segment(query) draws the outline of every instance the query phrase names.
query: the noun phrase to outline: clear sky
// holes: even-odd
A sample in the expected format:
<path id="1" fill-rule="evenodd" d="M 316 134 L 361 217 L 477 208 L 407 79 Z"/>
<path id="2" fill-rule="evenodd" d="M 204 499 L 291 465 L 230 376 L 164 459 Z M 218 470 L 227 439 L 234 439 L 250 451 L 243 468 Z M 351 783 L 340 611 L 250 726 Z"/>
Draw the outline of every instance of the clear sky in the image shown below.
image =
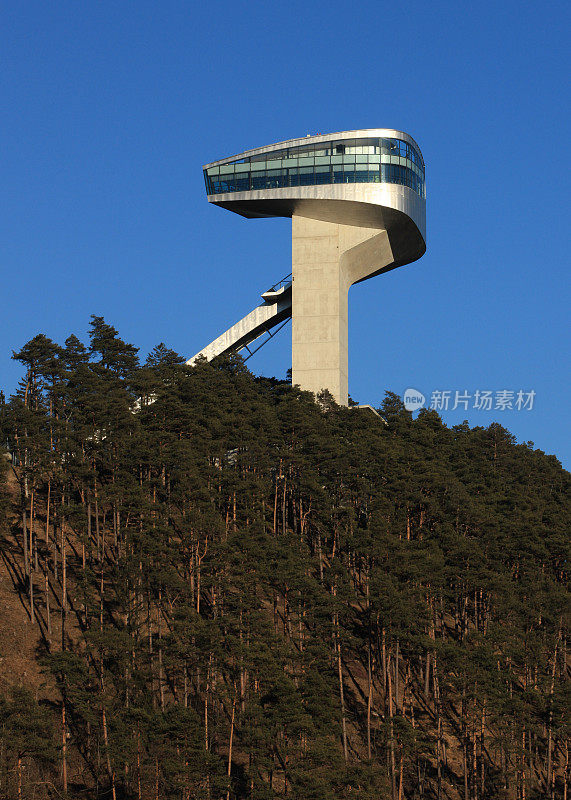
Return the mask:
<path id="1" fill-rule="evenodd" d="M 310 134 L 384 126 L 409 132 L 421 146 L 427 169 L 427 254 L 419 261 L 350 289 L 350 395 L 362 403 L 379 404 L 386 390 L 418 389 L 430 400 L 433 391 L 493 391 L 535 391 L 532 410 L 476 410 L 441 411 L 446 424 L 487 425 L 496 419 L 518 436 L 571 465 L 569 351 L 569 2 L 387 2 L 291 1 L 287 3 L 89 0 L 21 1 L 4 5 L 0 33 L 3 122 L 0 131 L 2 312 L 0 316 L 0 387 L 13 392 L 21 370 L 10 354 L 40 331 L 61 343 L 72 332 L 84 339 L 91 314 L 102 315 L 145 354 L 160 341 L 189 357 L 253 308 L 264 290 L 291 270 L 289 220 L 247 220 L 206 203 L 201 165 L 249 148 Z M 283 377 L 291 363 L 289 326 L 247 363 L 255 373 Z"/>

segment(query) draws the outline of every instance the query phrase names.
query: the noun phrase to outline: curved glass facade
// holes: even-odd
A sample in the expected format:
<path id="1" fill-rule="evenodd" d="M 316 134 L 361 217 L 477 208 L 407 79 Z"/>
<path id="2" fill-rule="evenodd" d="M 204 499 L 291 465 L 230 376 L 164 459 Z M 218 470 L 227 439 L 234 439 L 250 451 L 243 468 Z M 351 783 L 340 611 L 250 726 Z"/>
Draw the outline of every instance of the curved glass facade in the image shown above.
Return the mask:
<path id="1" fill-rule="evenodd" d="M 390 183 L 408 186 L 421 196 L 425 197 L 424 163 L 419 150 L 409 143 L 395 138 L 368 137 L 364 138 L 336 140 L 282 149 L 227 162 L 204 170 L 206 189 L 209 195 L 231 192 L 240 192 L 263 189 L 345 183 Z"/>

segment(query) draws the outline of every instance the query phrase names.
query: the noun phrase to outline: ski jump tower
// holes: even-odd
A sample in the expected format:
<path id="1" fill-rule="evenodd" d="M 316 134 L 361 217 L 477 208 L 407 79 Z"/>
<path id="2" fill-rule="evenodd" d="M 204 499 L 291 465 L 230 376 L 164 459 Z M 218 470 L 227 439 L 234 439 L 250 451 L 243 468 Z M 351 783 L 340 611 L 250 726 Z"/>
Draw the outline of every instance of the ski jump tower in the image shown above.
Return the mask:
<path id="1" fill-rule="evenodd" d="M 240 350 L 260 341 L 292 318 L 292 383 L 315 393 L 327 388 L 339 404 L 348 404 L 348 291 L 351 285 L 419 259 L 425 251 L 425 175 L 423 158 L 416 142 L 408 134 L 392 129 L 370 129 L 311 136 L 261 147 L 204 166 L 204 174 L 208 201 L 248 218 L 283 217 L 292 218 L 292 273 L 262 295 L 264 302 L 186 363 L 192 364 L 200 355 L 210 359 L 225 352 Z"/>

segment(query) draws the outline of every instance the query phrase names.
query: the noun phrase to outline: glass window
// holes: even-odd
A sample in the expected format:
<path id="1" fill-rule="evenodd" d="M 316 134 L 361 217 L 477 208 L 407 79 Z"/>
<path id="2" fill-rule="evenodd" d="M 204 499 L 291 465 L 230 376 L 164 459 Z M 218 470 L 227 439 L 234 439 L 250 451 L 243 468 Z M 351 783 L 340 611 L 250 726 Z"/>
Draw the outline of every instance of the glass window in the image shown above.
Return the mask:
<path id="1" fill-rule="evenodd" d="M 422 157 L 416 148 L 404 140 L 384 138 L 363 138 L 329 142 L 317 145 L 305 145 L 295 148 L 277 150 L 234 161 L 204 170 L 205 187 L 208 194 L 315 185 L 347 183 L 372 183 L 385 182 L 407 186 L 425 198 L 424 167 Z"/>
<path id="2" fill-rule="evenodd" d="M 251 185 L 253 190 L 265 189 L 266 178 L 266 174 L 262 171 L 251 172 Z"/>
<path id="3" fill-rule="evenodd" d="M 315 184 L 327 184 L 331 182 L 331 174 L 329 166 L 316 166 L 315 171 Z"/>
<path id="4" fill-rule="evenodd" d="M 308 146 L 303 146 L 296 149 L 296 155 L 299 157 L 314 156 L 314 148 L 312 144 Z"/>
<path id="5" fill-rule="evenodd" d="M 289 186 L 295 187 L 299 185 L 299 174 L 297 169 L 288 169 L 288 180 Z"/>

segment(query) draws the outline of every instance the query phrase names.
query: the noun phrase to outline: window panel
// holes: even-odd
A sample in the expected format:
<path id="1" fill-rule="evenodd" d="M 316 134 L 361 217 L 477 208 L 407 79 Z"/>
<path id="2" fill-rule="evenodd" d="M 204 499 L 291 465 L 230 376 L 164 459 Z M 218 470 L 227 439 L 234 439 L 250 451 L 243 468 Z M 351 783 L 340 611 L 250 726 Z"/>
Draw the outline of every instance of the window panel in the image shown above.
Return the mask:
<path id="1" fill-rule="evenodd" d="M 329 142 L 324 145 L 309 145 L 261 154 L 203 170 L 207 194 L 214 194 L 276 188 L 346 183 L 374 183 L 385 182 L 407 186 L 421 196 L 425 198 L 424 167 L 422 158 L 417 149 L 404 140 L 365 138 Z"/>
<path id="2" fill-rule="evenodd" d="M 299 185 L 299 174 L 297 169 L 289 169 L 288 172 L 288 181 L 290 186 L 294 187 Z"/>
<path id="3" fill-rule="evenodd" d="M 327 184 L 331 182 L 331 178 L 330 167 L 316 167 L 315 172 L 315 184 Z"/>

